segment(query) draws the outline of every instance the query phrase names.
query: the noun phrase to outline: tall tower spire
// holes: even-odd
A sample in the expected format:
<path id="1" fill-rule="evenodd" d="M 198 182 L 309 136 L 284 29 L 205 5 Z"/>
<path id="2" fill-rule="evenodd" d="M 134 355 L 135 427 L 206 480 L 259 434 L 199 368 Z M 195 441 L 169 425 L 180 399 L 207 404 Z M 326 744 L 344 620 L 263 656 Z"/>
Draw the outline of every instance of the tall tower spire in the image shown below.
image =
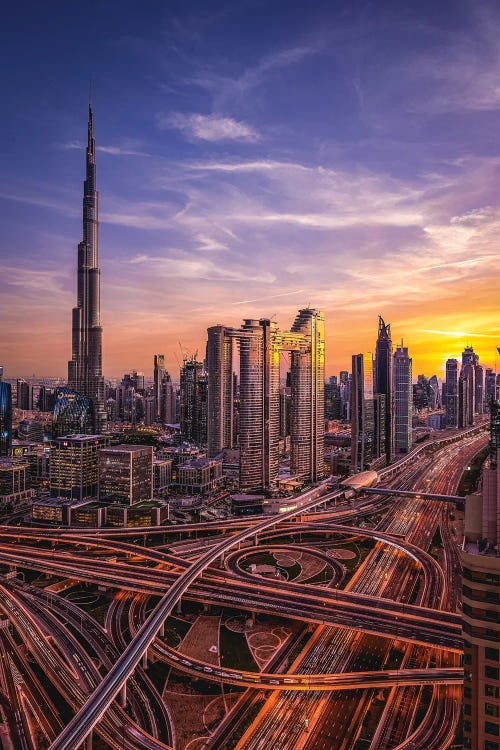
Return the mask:
<path id="1" fill-rule="evenodd" d="M 83 189 L 82 240 L 78 246 L 77 269 L 77 306 L 73 308 L 72 321 L 72 358 L 68 364 L 68 386 L 87 398 L 91 403 L 93 411 L 93 424 L 95 432 L 101 432 L 105 429 L 106 415 L 104 400 L 104 380 L 102 374 L 102 329 L 100 323 L 100 271 L 98 263 L 98 194 L 96 188 L 96 173 L 94 127 L 94 120 L 91 101 L 89 96 L 88 138 L 86 153 L 86 171 Z"/>

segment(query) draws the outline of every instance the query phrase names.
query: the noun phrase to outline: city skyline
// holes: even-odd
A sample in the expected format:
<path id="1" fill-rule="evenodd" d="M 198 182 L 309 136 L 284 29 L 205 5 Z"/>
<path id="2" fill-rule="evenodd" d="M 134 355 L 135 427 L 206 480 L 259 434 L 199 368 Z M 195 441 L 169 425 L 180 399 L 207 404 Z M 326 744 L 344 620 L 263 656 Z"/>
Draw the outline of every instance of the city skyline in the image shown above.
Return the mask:
<path id="1" fill-rule="evenodd" d="M 150 372 L 153 352 L 165 351 L 165 368 L 175 372 L 180 340 L 184 351 L 203 351 L 207 328 L 222 321 L 234 327 L 244 317 L 275 317 L 286 327 L 295 310 L 308 304 L 326 311 L 326 374 L 346 369 L 354 351 L 373 351 L 378 313 L 391 322 L 395 344 L 403 338 L 409 347 L 415 371 L 444 376 L 445 362 L 471 343 L 485 366 L 494 366 L 497 337 L 498 218 L 495 141 L 491 124 L 499 105 L 496 87 L 498 14 L 491 3 L 445 3 L 440 6 L 384 3 L 377 13 L 358 4 L 316 2 L 304 21 L 298 5 L 288 3 L 286 17 L 272 4 L 264 36 L 258 32 L 264 9 L 255 14 L 247 3 L 229 9 L 219 5 L 203 13 L 195 2 L 185 10 L 174 5 L 168 18 L 156 4 L 149 17 L 95 15 L 93 71 L 82 66 L 85 37 L 74 33 L 82 22 L 81 10 L 66 8 L 59 13 L 33 8 L 36 33 L 24 27 L 16 10 L 10 10 L 10 40 L 2 51 L 14 68 L 3 92 L 12 114 L 1 123 L 4 165 L 1 193 L 5 243 L 1 253 L 1 291 L 5 304 L 1 357 L 6 377 L 63 375 L 72 338 L 67 313 L 74 303 L 74 248 L 81 234 L 79 205 L 88 77 L 93 76 L 101 210 L 102 323 L 104 328 L 103 372 L 111 378 L 133 367 Z M 37 67 L 37 88 L 31 83 L 35 56 L 45 61 Z"/>

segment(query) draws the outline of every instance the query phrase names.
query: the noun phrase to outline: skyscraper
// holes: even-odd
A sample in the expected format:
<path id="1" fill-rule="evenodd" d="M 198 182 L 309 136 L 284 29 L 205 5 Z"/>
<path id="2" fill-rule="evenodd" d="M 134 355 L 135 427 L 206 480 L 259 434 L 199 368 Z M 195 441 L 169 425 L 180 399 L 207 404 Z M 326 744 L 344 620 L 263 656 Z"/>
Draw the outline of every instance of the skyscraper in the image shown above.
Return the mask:
<path id="1" fill-rule="evenodd" d="M 164 354 L 154 354 L 154 388 L 155 410 L 155 416 L 158 422 L 161 418 L 161 412 L 162 390 L 163 380 L 165 376 L 165 359 Z"/>
<path id="2" fill-rule="evenodd" d="M 278 479 L 280 423 L 280 351 L 291 351 L 290 404 L 290 437 L 291 453 L 290 468 L 292 475 L 315 481 L 323 475 L 324 403 L 324 316 L 320 311 L 308 308 L 299 311 L 290 331 L 281 331 L 275 322 L 268 319 L 247 319 L 239 329 L 214 326 L 208 330 L 209 408 L 209 440 L 211 455 L 231 445 L 234 423 L 233 419 L 234 383 L 232 372 L 232 338 L 238 341 L 240 352 L 239 409 L 240 485 L 243 490 L 273 487 Z"/>
<path id="3" fill-rule="evenodd" d="M 290 422 L 291 442 L 291 456 L 290 465 L 291 473 L 312 481 L 317 481 L 324 476 L 324 377 L 325 355 L 325 334 L 324 313 L 315 309 L 306 308 L 299 310 L 291 329 L 291 336 L 299 334 L 301 339 L 290 340 L 291 356 L 291 401 L 292 405 Z"/>
<path id="4" fill-rule="evenodd" d="M 0 456 L 9 456 L 12 445 L 12 402 L 11 385 L 0 379 Z"/>
<path id="5" fill-rule="evenodd" d="M 410 451 L 412 443 L 412 408 L 413 404 L 412 391 L 412 360 L 408 355 L 408 349 L 401 344 L 397 346 L 394 355 L 394 370 L 393 374 L 394 392 L 394 419 L 395 449 L 396 453 L 406 453 Z"/>
<path id="6" fill-rule="evenodd" d="M 393 416 L 394 408 L 393 385 L 393 353 L 390 324 L 386 324 L 380 315 L 379 320 L 378 335 L 376 345 L 374 375 L 374 393 L 385 395 L 385 450 L 387 463 L 390 463 L 394 454 L 394 431 Z"/>
<path id="7" fill-rule="evenodd" d="M 68 364 L 68 387 L 89 399 L 93 403 L 94 428 L 95 432 L 102 432 L 106 425 L 104 381 L 102 374 L 102 330 L 100 322 L 100 269 L 98 263 L 98 194 L 96 188 L 96 176 L 95 145 L 92 108 L 89 104 L 88 137 L 86 153 L 86 175 L 83 194 L 83 235 L 78 247 L 77 273 L 78 277 L 77 290 L 77 305 L 72 312 L 72 358 Z"/>
<path id="8" fill-rule="evenodd" d="M 373 380 L 373 358 L 371 353 L 353 355 L 352 360 L 351 418 L 351 471 L 362 471 L 369 468 L 376 457 L 375 450 L 375 426 Z"/>
<path id="9" fill-rule="evenodd" d="M 207 357 L 208 381 L 208 452 L 210 457 L 214 457 L 224 449 L 234 447 L 234 411 L 233 407 L 234 395 L 233 360 L 233 330 L 221 325 L 218 325 L 208 328 Z"/>
<path id="10" fill-rule="evenodd" d="M 475 381 L 476 367 L 472 363 L 467 363 L 462 366 L 458 383 L 458 427 L 462 428 L 472 426 L 474 422 L 475 405 L 476 385 Z"/>
<path id="11" fill-rule="evenodd" d="M 196 361 L 195 357 L 184 360 L 183 366 L 180 373 L 181 401 L 181 433 L 184 440 L 206 446 L 207 440 L 207 377 L 203 367 L 203 363 Z"/>
<path id="12" fill-rule="evenodd" d="M 17 387 L 16 406 L 20 409 L 29 411 L 33 409 L 33 386 L 24 379 L 17 379 Z"/>
<path id="13" fill-rule="evenodd" d="M 462 622 L 464 642 L 464 697 L 463 714 L 464 748 L 492 750 L 497 749 L 500 732 L 500 675 L 499 671 L 500 655 L 500 559 L 499 555 L 500 541 L 500 402 L 491 400 L 490 405 L 490 446 L 489 457 L 483 469 L 482 493 L 466 497 L 465 516 L 465 538 L 461 553 L 463 568 L 463 586 Z"/>
<path id="14" fill-rule="evenodd" d="M 458 363 L 456 359 L 449 358 L 446 362 L 446 376 L 444 394 L 445 419 L 447 427 L 458 427 Z"/>

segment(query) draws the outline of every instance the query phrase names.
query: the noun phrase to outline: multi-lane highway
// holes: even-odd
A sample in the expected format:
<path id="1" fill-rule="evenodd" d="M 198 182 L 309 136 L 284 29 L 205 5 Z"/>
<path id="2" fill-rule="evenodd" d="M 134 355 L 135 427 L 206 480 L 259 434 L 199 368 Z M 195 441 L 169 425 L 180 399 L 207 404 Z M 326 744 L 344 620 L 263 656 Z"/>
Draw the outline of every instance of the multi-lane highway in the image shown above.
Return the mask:
<path id="1" fill-rule="evenodd" d="M 461 645 L 458 591 L 459 562 L 445 504 L 413 497 L 392 496 L 379 486 L 377 495 L 357 495 L 346 487 L 333 492 L 324 484 L 299 497 L 293 510 L 276 517 L 255 517 L 163 528 L 82 530 L 0 527 L 0 562 L 13 571 L 41 571 L 61 580 L 86 581 L 125 596 L 109 609 L 104 629 L 83 610 L 60 594 L 6 579 L 1 587 L 1 608 L 37 664 L 45 662 L 47 680 L 76 714 L 63 730 L 43 719 L 51 710 L 52 693 L 48 696 L 37 672 L 28 698 L 20 687 L 30 666 L 9 656 L 9 634 L 0 639 L 4 662 L 0 678 L 0 708 L 8 699 L 14 710 L 4 712 L 15 747 L 77 748 L 95 728 L 110 748 L 176 748 L 175 721 L 145 670 L 148 653 L 196 679 L 250 688 L 251 697 L 259 687 L 268 698 L 237 745 L 243 750 L 266 747 L 319 749 L 354 747 L 360 736 L 371 735 L 370 750 L 381 750 L 430 737 L 427 748 L 444 748 L 453 736 L 457 713 L 454 703 L 463 677 L 459 662 Z M 315 632 L 286 670 L 252 672 L 202 661 L 167 645 L 156 637 L 170 611 L 186 596 L 197 601 L 307 622 Z M 382 480 L 388 488 L 446 496 L 455 493 L 462 469 L 486 441 L 484 433 L 470 433 L 421 446 L 398 467 L 382 471 Z M 255 578 L 239 562 L 254 549 L 280 553 L 299 548 L 334 571 L 331 587 L 277 579 Z M 345 569 L 326 552 L 331 541 L 370 540 L 369 552 L 345 581 Z M 142 606 L 131 609 L 126 631 L 121 626 L 128 597 L 141 595 Z M 145 604 L 150 596 L 162 597 L 148 616 Z M 32 721 L 17 721 L 16 711 L 27 711 Z M 429 710 L 417 714 L 415 708 L 424 700 Z M 436 549 L 436 529 L 440 530 L 440 549 Z"/>

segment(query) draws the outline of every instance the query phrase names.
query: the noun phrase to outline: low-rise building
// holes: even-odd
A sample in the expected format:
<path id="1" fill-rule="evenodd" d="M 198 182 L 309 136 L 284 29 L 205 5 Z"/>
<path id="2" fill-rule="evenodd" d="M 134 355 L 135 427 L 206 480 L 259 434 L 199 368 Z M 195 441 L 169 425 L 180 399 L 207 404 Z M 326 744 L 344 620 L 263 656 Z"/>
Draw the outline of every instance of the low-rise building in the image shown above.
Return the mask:
<path id="1" fill-rule="evenodd" d="M 216 458 L 211 459 L 205 458 L 198 458 L 190 461 L 179 467 L 177 475 L 176 485 L 181 492 L 192 494 L 206 494 L 220 486 L 224 483 L 224 478 L 222 472 L 222 458 Z"/>
<path id="2" fill-rule="evenodd" d="M 152 446 L 136 445 L 119 445 L 103 448 L 99 453 L 99 479 L 98 496 L 100 501 L 106 503 L 120 503 L 130 505 L 153 498 L 153 450 Z"/>
<path id="3" fill-rule="evenodd" d="M 3 457 L 0 461 L 0 512 L 10 512 L 29 505 L 32 501 L 35 494 L 29 483 L 29 463 Z"/>

